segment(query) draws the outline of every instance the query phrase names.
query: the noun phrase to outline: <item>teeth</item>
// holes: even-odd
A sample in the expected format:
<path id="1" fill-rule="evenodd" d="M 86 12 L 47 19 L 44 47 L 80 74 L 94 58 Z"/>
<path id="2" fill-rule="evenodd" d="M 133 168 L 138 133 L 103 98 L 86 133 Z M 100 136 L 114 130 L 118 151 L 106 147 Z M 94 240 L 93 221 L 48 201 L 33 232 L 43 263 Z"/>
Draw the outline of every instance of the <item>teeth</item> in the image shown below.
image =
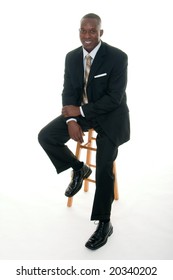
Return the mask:
<path id="1" fill-rule="evenodd" d="M 85 41 L 86 44 L 90 44 L 92 42 L 90 41 Z"/>

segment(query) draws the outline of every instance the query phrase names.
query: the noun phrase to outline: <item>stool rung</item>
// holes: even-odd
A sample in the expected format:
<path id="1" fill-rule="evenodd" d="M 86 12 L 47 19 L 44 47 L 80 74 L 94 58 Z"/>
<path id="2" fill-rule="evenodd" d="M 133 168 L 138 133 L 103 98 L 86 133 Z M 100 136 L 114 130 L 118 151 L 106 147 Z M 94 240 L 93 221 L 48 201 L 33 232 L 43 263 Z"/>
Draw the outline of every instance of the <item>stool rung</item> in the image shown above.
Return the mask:
<path id="1" fill-rule="evenodd" d="M 94 151 L 96 151 L 96 148 L 94 148 L 87 146 L 88 143 L 84 145 L 79 146 L 82 148 L 87 149 Z"/>
<path id="2" fill-rule="evenodd" d="M 85 179 L 85 180 L 90 182 L 95 183 L 95 180 L 88 178 Z"/>
<path id="3" fill-rule="evenodd" d="M 87 164 L 91 167 L 96 168 L 96 165 L 91 164 Z"/>

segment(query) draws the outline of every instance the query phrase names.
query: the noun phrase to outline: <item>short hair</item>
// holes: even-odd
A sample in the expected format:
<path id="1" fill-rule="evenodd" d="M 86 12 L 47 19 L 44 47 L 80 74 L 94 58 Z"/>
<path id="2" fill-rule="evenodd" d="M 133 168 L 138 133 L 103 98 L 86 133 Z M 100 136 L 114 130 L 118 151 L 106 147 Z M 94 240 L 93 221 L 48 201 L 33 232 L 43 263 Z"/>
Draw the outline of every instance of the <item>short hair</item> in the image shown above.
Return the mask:
<path id="1" fill-rule="evenodd" d="M 101 19 L 97 14 L 93 13 L 87 13 L 89 14 L 84 15 L 81 20 L 82 21 L 83 19 L 90 18 L 98 20 L 97 21 L 99 26 L 101 27 Z"/>

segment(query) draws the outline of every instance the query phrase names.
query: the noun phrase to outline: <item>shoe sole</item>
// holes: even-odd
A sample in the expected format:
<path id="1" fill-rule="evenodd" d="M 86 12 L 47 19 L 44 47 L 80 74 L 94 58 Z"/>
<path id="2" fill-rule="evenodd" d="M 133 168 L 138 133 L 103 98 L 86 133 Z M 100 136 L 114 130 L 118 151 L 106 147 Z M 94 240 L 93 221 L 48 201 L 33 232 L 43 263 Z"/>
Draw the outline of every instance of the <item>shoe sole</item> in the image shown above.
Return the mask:
<path id="1" fill-rule="evenodd" d="M 103 242 L 98 246 L 94 248 L 92 247 L 86 245 L 88 244 L 85 244 L 85 247 L 91 250 L 96 250 L 100 248 L 106 244 L 109 236 L 111 236 L 113 232 L 113 228 L 112 226 L 109 232 L 107 237 L 104 242 Z"/>
<path id="2" fill-rule="evenodd" d="M 70 197 L 72 197 L 79 192 L 79 191 L 82 187 L 83 181 L 82 182 L 78 189 L 76 189 L 76 190 L 73 194 L 69 195 L 65 194 L 65 196 Z M 83 180 L 87 179 L 91 174 L 92 172 L 93 171 L 89 168 L 87 172 L 85 174 L 83 178 Z"/>

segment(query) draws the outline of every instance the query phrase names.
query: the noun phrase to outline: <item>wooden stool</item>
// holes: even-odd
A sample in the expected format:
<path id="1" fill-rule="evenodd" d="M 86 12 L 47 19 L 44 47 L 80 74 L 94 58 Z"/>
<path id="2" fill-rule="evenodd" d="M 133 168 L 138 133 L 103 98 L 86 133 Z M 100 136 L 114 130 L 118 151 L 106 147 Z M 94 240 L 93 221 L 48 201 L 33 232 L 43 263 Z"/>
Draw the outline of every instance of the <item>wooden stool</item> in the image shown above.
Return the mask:
<path id="1" fill-rule="evenodd" d="M 92 151 L 96 151 L 97 149 L 95 144 L 96 138 L 94 135 L 95 131 L 92 129 L 91 128 L 88 132 L 88 138 L 86 143 L 85 144 L 77 143 L 76 152 L 75 154 L 78 159 L 80 158 L 81 152 L 82 149 L 86 149 L 86 164 L 91 167 L 96 169 L 96 165 L 93 165 L 91 162 Z M 113 172 L 115 177 L 114 184 L 114 199 L 117 200 L 119 199 L 118 188 L 117 178 L 116 169 L 116 164 L 114 161 L 113 168 Z M 95 180 L 92 179 L 91 176 L 84 180 L 84 191 L 87 192 L 89 187 L 89 182 L 95 183 Z M 70 207 L 72 206 L 73 201 L 73 197 L 69 197 L 67 202 L 67 206 Z"/>

